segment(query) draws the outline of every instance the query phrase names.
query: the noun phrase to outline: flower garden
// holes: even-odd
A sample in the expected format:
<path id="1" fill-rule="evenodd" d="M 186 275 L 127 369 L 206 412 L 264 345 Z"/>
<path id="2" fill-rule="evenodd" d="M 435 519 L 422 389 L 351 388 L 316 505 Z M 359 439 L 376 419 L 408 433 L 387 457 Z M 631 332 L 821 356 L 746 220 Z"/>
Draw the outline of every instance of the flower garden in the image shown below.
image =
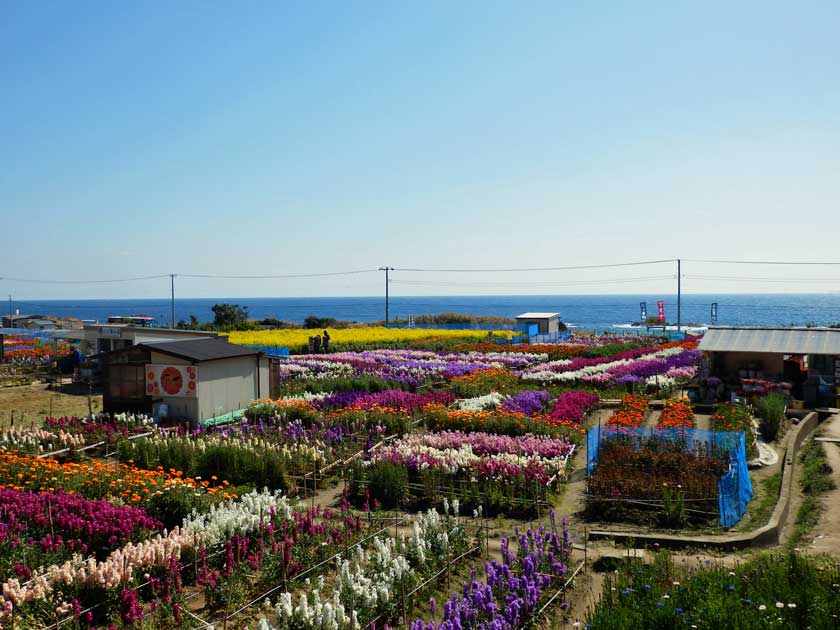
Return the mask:
<path id="1" fill-rule="evenodd" d="M 747 455 L 745 426 L 716 432 L 696 430 L 694 415 L 686 401 L 679 399 L 666 400 L 656 426 L 642 428 L 647 412 L 647 400 L 637 395 L 626 396 L 604 427 L 593 427 L 587 434 L 588 473 L 587 512 L 589 518 L 598 521 L 621 521 L 679 529 L 691 524 L 732 526 L 740 519 L 752 494 L 752 486 L 746 466 Z M 720 428 L 720 421 L 714 420 L 712 425 Z"/>
<path id="2" fill-rule="evenodd" d="M 61 355 L 66 355 L 71 348 L 65 341 L 46 341 L 39 338 L 7 336 L 4 340 L 4 355 L 1 362 L 17 366 L 31 366 L 44 364 Z"/>
<path id="3" fill-rule="evenodd" d="M 523 347 L 460 340 L 441 350 L 425 346 L 295 356 L 283 365 L 282 381 L 271 399 L 254 401 L 241 421 L 219 427 L 151 426 L 145 417 L 49 418 L 39 427 L 9 429 L 0 436 L 0 581 L 0 622 L 4 628 L 94 628 L 241 627 L 269 629 L 410 627 L 414 630 L 528 627 L 564 592 L 573 571 L 571 539 L 563 524 L 554 522 L 553 507 L 585 445 L 591 416 L 603 398 L 622 391 L 626 397 L 608 425 L 617 431 L 632 430 L 647 418 L 649 398 L 666 398 L 692 374 L 698 357 L 693 342 L 661 343 L 652 340 L 582 337 L 565 344 Z M 645 485 L 685 483 L 684 502 L 703 494 L 724 466 L 712 451 L 688 480 L 673 475 L 687 455 L 665 447 L 653 457 L 655 475 L 621 475 L 603 464 L 612 457 L 630 461 L 639 454 L 617 442 L 602 448 L 592 483 L 644 498 Z M 500 555 L 487 557 L 489 517 L 544 520 L 503 540 Z M 659 424 L 667 431 L 691 430 L 694 415 L 684 401 L 668 400 Z M 451 575 L 455 566 L 474 570 Z M 610 456 L 609 447 L 627 451 Z"/>

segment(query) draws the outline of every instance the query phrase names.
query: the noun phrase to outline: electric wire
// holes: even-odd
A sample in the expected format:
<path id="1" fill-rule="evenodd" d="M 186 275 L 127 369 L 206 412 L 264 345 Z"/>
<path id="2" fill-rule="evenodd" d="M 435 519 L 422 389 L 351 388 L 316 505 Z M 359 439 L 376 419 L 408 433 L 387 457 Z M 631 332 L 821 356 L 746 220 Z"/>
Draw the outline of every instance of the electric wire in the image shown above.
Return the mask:
<path id="1" fill-rule="evenodd" d="M 526 272 L 555 271 L 612 268 L 670 263 L 674 263 L 678 259 L 664 259 L 660 260 L 638 261 L 632 262 L 604 264 L 551 267 L 521 268 L 497 268 L 493 269 L 473 268 L 454 268 L 450 269 L 418 268 L 413 268 L 393 267 L 392 269 L 396 271 L 434 273 L 493 273 Z"/>

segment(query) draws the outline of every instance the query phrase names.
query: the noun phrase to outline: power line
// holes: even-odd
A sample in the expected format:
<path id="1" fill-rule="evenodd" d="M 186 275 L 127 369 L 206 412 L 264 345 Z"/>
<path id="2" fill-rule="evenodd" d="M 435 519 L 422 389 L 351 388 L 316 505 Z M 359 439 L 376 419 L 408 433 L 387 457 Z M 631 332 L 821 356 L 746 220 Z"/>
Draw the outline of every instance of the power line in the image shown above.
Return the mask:
<path id="1" fill-rule="evenodd" d="M 176 274 L 180 277 L 195 278 L 228 279 L 271 279 L 294 278 L 307 278 L 318 277 L 341 276 L 376 273 L 379 269 L 363 269 L 361 270 L 299 274 L 280 274 L 258 275 L 236 275 L 214 274 Z"/>
<path id="2" fill-rule="evenodd" d="M 761 282 L 784 283 L 839 283 L 840 279 L 836 278 L 781 278 L 759 277 L 723 276 L 702 276 L 684 275 L 683 277 L 688 279 L 732 281 L 752 281 Z"/>
<path id="3" fill-rule="evenodd" d="M 725 260 L 703 259 L 682 259 L 686 262 L 701 263 L 730 264 L 757 265 L 794 265 L 817 266 L 840 266 L 840 262 L 830 261 L 767 261 L 745 260 Z"/>
<path id="4" fill-rule="evenodd" d="M 158 275 L 126 278 L 114 279 L 74 280 L 57 280 L 31 279 L 12 277 L 0 277 L 0 280 L 28 283 L 45 284 L 95 284 L 118 283 L 167 278 L 170 274 Z"/>
<path id="5" fill-rule="evenodd" d="M 658 260 L 592 265 L 586 265 L 555 267 L 525 268 L 467 269 L 442 269 L 420 268 L 395 268 L 396 271 L 411 272 L 446 273 L 486 273 L 529 272 L 552 271 L 575 270 L 623 267 L 669 263 L 674 263 L 677 259 L 665 259 Z"/>
<path id="6" fill-rule="evenodd" d="M 508 286 L 512 287 L 521 286 L 565 286 L 588 285 L 609 284 L 642 281 L 661 280 L 671 280 L 677 276 L 671 275 L 666 276 L 651 276 L 628 278 L 624 278 L 597 280 L 530 282 L 454 282 L 432 281 L 392 280 L 392 284 L 412 285 L 421 286 L 462 286 L 466 287 L 477 286 Z"/>

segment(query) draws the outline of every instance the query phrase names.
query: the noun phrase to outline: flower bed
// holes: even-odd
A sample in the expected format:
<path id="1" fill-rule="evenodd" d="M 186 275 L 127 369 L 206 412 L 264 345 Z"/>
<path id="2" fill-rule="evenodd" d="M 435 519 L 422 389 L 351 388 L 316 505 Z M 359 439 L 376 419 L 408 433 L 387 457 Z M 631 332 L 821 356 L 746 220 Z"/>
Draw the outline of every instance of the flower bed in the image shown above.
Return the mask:
<path id="1" fill-rule="evenodd" d="M 570 383 L 581 382 L 599 386 L 605 386 L 630 382 L 630 377 L 636 382 L 646 381 L 655 377 L 671 378 L 668 374 L 674 375 L 686 373 L 688 369 L 693 369 L 699 359 L 699 354 L 696 350 L 696 343 L 692 341 L 683 341 L 663 344 L 659 346 L 638 348 L 623 351 L 607 356 L 592 358 L 580 357 L 549 362 L 526 368 L 519 373 L 524 381 L 535 381 L 545 383 Z"/>
<path id="2" fill-rule="evenodd" d="M 450 558 L 460 557 L 473 545 L 462 522 L 452 516 L 438 514 L 434 509 L 416 518 L 412 534 L 393 537 L 376 536 L 369 547 L 357 546 L 352 552 L 338 561 L 334 575 L 328 580 L 322 577 L 316 581 L 317 585 L 299 596 L 290 591 L 283 592 L 274 598 L 274 603 L 266 602 L 264 616 L 259 623 L 259 630 L 302 630 L 388 627 L 387 623 L 396 623 L 402 613 L 401 600 L 424 580 L 440 572 Z"/>
<path id="3" fill-rule="evenodd" d="M 575 390 L 561 393 L 554 402 L 553 407 L 549 415 L 552 420 L 560 422 L 569 422 L 581 425 L 587 413 L 595 407 L 600 401 L 599 396 L 593 393 Z"/>
<path id="4" fill-rule="evenodd" d="M 650 565 L 637 563 L 621 565 L 615 575 L 607 574 L 602 596 L 586 618 L 587 624 L 600 630 L 623 630 L 627 628 L 685 628 L 698 627 L 755 630 L 769 628 L 837 628 L 840 606 L 840 565 L 836 559 L 825 557 L 812 557 L 791 552 L 784 554 L 764 554 L 745 562 L 734 568 L 710 563 L 687 564 L 674 562 L 667 554 L 659 554 Z"/>
<path id="5" fill-rule="evenodd" d="M 516 551 L 511 550 L 509 539 L 503 538 L 501 543 L 502 561 L 494 559 L 484 564 L 485 580 L 479 583 L 474 569 L 469 580 L 442 605 L 442 621 L 417 619 L 410 626 L 410 630 L 466 630 L 507 629 L 535 627 L 537 614 L 555 588 L 560 588 L 570 571 L 568 564 L 571 558 L 572 544 L 564 523 L 562 534 L 558 534 L 555 528 L 529 529 L 515 539 Z M 437 618 L 437 604 L 430 601 L 430 616 Z"/>
<path id="6" fill-rule="evenodd" d="M 109 552 L 130 541 L 138 541 L 163 526 L 140 508 L 115 505 L 106 499 L 92 500 L 62 492 L 52 493 L 24 492 L 9 488 L 0 488 L 0 581 L 14 577 L 29 579 L 33 567 L 65 560 L 76 553 L 103 558 Z"/>
<path id="7" fill-rule="evenodd" d="M 718 518 L 718 482 L 730 466 L 724 454 L 700 455 L 685 451 L 681 442 L 652 438 L 642 445 L 627 443 L 620 439 L 613 439 L 602 442 L 599 447 L 598 462 L 589 478 L 588 489 L 587 515 L 594 520 L 625 521 L 674 527 L 682 526 L 690 522 L 710 522 Z"/>
<path id="8" fill-rule="evenodd" d="M 358 327 L 343 329 L 330 329 L 331 343 L 333 347 L 344 345 L 367 345 L 381 347 L 385 344 L 419 342 L 432 338 L 439 340 L 450 340 L 454 341 L 486 338 L 488 331 L 480 330 L 410 329 L 375 327 Z M 228 340 L 232 343 L 243 345 L 278 346 L 286 346 L 295 351 L 301 351 L 307 347 L 309 338 L 315 331 L 307 329 L 279 329 L 277 330 L 245 331 L 233 331 L 228 336 Z"/>
<path id="9" fill-rule="evenodd" d="M 681 399 L 679 400 L 669 400 L 665 402 L 663 410 L 656 428 L 694 428 L 694 415 L 692 410 L 686 400 Z"/>
<path id="10" fill-rule="evenodd" d="M 624 397 L 619 407 L 613 414 L 606 424 L 611 425 L 618 425 L 633 428 L 639 427 L 644 420 L 647 412 L 648 399 L 637 395 L 629 395 Z"/>
<path id="11" fill-rule="evenodd" d="M 449 392 L 439 391 L 424 393 L 414 393 L 401 390 L 385 390 L 380 392 L 341 392 L 321 397 L 312 403 L 316 409 L 325 410 L 353 407 L 360 409 L 385 408 L 412 414 L 421 411 L 425 405 L 431 403 L 450 404 L 455 400 L 455 396 Z"/>
<path id="12" fill-rule="evenodd" d="M 447 380 L 482 370 L 520 368 L 529 364 L 532 358 L 527 355 L 508 353 L 485 354 L 481 353 L 440 353 L 418 350 L 371 350 L 362 352 L 343 352 L 326 355 L 304 355 L 293 357 L 281 366 L 281 377 L 301 379 L 315 378 L 320 379 L 366 376 L 389 382 L 415 386 L 432 379 Z"/>
<path id="13" fill-rule="evenodd" d="M 16 628 L 43 627 L 66 615 L 81 627 L 119 623 L 121 627 L 137 624 L 151 615 L 148 627 L 174 627 L 180 624 L 184 603 L 184 582 L 194 582 L 203 591 L 209 610 L 239 605 L 248 598 L 278 583 L 296 584 L 295 577 L 302 569 L 324 560 L 358 540 L 367 523 L 351 513 L 345 500 L 339 510 L 295 508 L 282 495 L 266 492 L 252 492 L 238 501 L 230 501 L 204 514 L 196 514 L 186 519 L 181 527 L 136 543 L 129 543 L 113 551 L 102 560 L 77 554 L 63 563 L 31 569 L 20 577 L 9 578 L 3 585 L 0 600 L 0 624 L 14 619 Z"/>
<path id="14" fill-rule="evenodd" d="M 131 462 L 144 469 L 150 470 L 175 468 L 199 479 L 216 479 L 222 476 L 235 485 L 245 484 L 272 489 L 293 490 L 297 485 L 292 477 L 309 473 L 326 462 L 327 453 L 331 453 L 331 447 L 322 441 L 274 442 L 263 435 L 246 435 L 200 434 L 181 436 L 157 436 L 120 443 L 117 454 L 122 462 Z M 303 429 L 304 436 L 309 434 Z"/>
<path id="15" fill-rule="evenodd" d="M 466 505 L 473 507 L 483 506 L 492 513 L 503 511 L 529 513 L 537 509 L 529 503 L 546 498 L 546 493 L 556 490 L 565 480 L 569 459 L 576 448 L 567 439 L 529 435 L 514 437 L 482 433 L 465 433 L 457 431 L 445 431 L 438 433 L 410 435 L 389 446 L 372 451 L 368 460 L 353 468 L 353 493 L 357 501 L 370 496 L 388 507 L 401 504 L 434 504 L 442 496 L 456 496 Z"/>
<path id="16" fill-rule="evenodd" d="M 584 434 L 583 428 L 574 422 L 557 416 L 545 415 L 530 417 L 518 412 L 490 411 L 475 411 L 450 409 L 441 405 L 431 404 L 424 409 L 424 417 L 427 428 L 434 431 L 451 430 L 474 431 L 516 436 L 531 434 L 555 436 L 564 436 L 575 442 L 579 442 Z"/>
<path id="17" fill-rule="evenodd" d="M 757 449 L 755 433 L 752 421 L 752 415 L 746 407 L 727 403 L 721 403 L 716 408 L 715 413 L 712 417 L 711 421 L 713 430 L 718 431 L 736 432 L 741 431 L 745 432 L 745 437 L 747 452 L 747 456 L 750 458 L 757 456 Z"/>
<path id="18" fill-rule="evenodd" d="M 60 463 L 55 459 L 0 453 L 0 485 L 20 490 L 28 490 L 44 492 L 55 492 L 58 488 L 69 493 L 75 493 L 90 499 L 111 498 L 139 506 L 144 506 L 157 502 L 162 493 L 180 489 L 188 489 L 190 495 L 202 496 L 218 494 L 223 496 L 230 495 L 227 481 L 213 482 L 193 479 L 174 469 L 143 470 L 127 464 L 116 464 L 97 461 L 74 463 Z"/>

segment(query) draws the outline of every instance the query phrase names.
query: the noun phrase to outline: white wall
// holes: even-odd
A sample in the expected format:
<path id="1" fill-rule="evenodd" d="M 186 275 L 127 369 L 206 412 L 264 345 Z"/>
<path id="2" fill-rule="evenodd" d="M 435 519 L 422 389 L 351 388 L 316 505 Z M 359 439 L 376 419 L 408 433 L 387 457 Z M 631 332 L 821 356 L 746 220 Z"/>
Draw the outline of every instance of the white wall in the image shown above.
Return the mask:
<path id="1" fill-rule="evenodd" d="M 256 356 L 247 356 L 204 362 L 197 364 L 198 394 L 199 399 L 198 412 L 200 420 L 246 407 L 257 397 L 257 387 L 259 375 Z"/>
<path id="2" fill-rule="evenodd" d="M 260 361 L 259 376 L 258 398 L 268 398 L 270 395 L 270 390 L 269 359 L 266 357 L 261 357 Z"/>

